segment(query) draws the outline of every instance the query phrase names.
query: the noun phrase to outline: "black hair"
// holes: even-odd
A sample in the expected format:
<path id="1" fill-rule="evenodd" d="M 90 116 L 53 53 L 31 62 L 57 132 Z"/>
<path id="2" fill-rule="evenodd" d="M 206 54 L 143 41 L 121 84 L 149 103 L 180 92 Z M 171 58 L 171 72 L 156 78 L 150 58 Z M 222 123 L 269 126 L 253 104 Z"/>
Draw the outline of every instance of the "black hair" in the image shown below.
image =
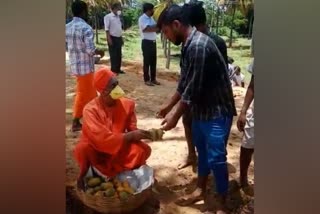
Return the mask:
<path id="1" fill-rule="evenodd" d="M 205 11 L 203 7 L 203 2 L 199 1 L 201 2 L 195 1 L 197 2 L 193 2 L 186 4 L 183 5 L 183 10 L 187 13 L 187 17 L 189 17 L 189 21 L 192 26 L 196 26 L 204 24 L 206 24 L 206 15 Z"/>
<path id="2" fill-rule="evenodd" d="M 72 10 L 73 16 L 78 17 L 80 17 L 83 13 L 84 12 L 88 11 L 88 7 L 87 3 L 84 3 L 86 2 L 79 0 L 77 0 L 73 2 L 71 8 L 72 6 Z"/>
<path id="3" fill-rule="evenodd" d="M 154 9 L 154 5 L 150 3 L 144 3 L 143 6 L 142 10 L 143 8 L 143 13 L 145 13 L 150 10 Z"/>
<path id="4" fill-rule="evenodd" d="M 112 10 L 116 9 L 121 8 L 121 4 L 118 2 L 113 4 L 112 4 L 111 8 Z"/>
<path id="5" fill-rule="evenodd" d="M 162 26 L 163 25 L 169 25 L 174 21 L 176 20 L 180 22 L 184 25 L 186 26 L 190 24 L 190 21 L 187 15 L 188 15 L 186 10 L 183 10 L 183 8 L 175 4 L 172 5 L 164 10 L 161 14 L 158 19 L 157 25 L 160 29 Z"/>

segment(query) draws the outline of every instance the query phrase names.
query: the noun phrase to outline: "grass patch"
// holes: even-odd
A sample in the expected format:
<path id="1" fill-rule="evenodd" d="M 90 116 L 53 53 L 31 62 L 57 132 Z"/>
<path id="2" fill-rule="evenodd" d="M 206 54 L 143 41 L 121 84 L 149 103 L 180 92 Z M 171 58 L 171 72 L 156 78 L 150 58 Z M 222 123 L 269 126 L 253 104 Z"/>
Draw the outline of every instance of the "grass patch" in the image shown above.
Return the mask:
<path id="1" fill-rule="evenodd" d="M 245 82 L 249 83 L 251 76 L 251 74 L 246 70 L 251 61 L 250 52 L 251 41 L 245 38 L 237 38 L 233 43 L 232 48 L 228 48 L 228 55 L 234 59 L 234 65 L 238 65 L 245 76 Z M 142 61 L 143 60 L 141 46 L 141 40 L 139 30 L 137 26 L 133 26 L 124 32 L 124 38 L 123 57 L 124 60 L 131 60 Z M 176 46 L 173 44 L 171 44 L 171 51 L 170 72 L 180 73 L 180 67 L 179 63 L 181 58 L 179 57 L 181 46 Z M 165 69 L 166 63 L 166 59 L 164 55 L 164 52 L 160 38 L 160 35 L 158 35 L 157 42 L 157 67 L 161 69 Z M 99 30 L 98 33 L 99 41 L 97 42 L 95 37 L 95 42 L 97 47 L 102 49 L 106 51 L 106 55 L 108 55 L 108 51 L 106 39 L 106 34 L 104 30 Z M 228 38 L 222 37 L 226 40 Z"/>

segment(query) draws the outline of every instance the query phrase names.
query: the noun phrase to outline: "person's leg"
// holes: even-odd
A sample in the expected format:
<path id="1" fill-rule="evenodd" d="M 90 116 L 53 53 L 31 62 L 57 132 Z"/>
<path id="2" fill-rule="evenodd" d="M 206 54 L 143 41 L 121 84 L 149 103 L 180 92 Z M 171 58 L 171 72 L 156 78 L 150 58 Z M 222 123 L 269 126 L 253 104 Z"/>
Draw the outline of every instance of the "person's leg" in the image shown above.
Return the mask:
<path id="1" fill-rule="evenodd" d="M 206 196 L 206 188 L 208 177 L 210 173 L 210 169 L 208 164 L 207 151 L 204 135 L 204 134 L 201 129 L 201 122 L 197 121 L 192 121 L 192 141 L 196 147 L 198 152 L 198 179 L 197 186 L 196 190 L 192 192 L 192 193 L 178 199 L 177 203 L 180 205 L 185 206 L 189 205 L 201 200 L 204 200 Z"/>
<path id="2" fill-rule="evenodd" d="M 122 42 L 121 38 L 115 37 L 114 39 L 115 43 L 114 41 L 115 49 L 115 70 L 117 74 L 121 73 L 121 69 L 120 71 L 121 65 L 121 61 L 122 55 L 121 57 L 122 51 Z"/>
<path id="3" fill-rule="evenodd" d="M 189 111 L 184 114 L 182 119 L 184 127 L 185 135 L 187 143 L 188 149 L 188 156 L 186 162 L 183 163 L 178 166 L 178 169 L 182 169 L 190 165 L 192 165 L 196 163 L 197 159 L 195 148 L 195 147 L 192 142 L 192 115 L 190 111 Z"/>
<path id="4" fill-rule="evenodd" d="M 116 70 L 116 62 L 115 64 L 116 55 L 115 57 L 116 51 L 115 44 L 114 44 L 115 42 L 112 36 L 111 39 L 113 44 L 111 45 L 112 46 L 108 45 L 108 49 L 110 58 L 111 70 L 112 72 L 117 73 Z"/>
<path id="5" fill-rule="evenodd" d="M 244 134 L 240 151 L 240 185 L 243 187 L 247 187 L 249 183 L 248 182 L 248 169 L 250 164 L 252 160 L 252 156 L 254 152 L 254 122 L 253 111 L 252 113 L 250 109 L 247 114 L 247 118 L 246 123 L 244 130 Z"/>
<path id="6" fill-rule="evenodd" d="M 90 151 L 91 148 L 89 144 L 85 143 L 81 143 L 77 144 L 73 152 L 75 159 L 77 162 L 79 166 L 80 170 L 77 180 L 77 187 L 82 190 L 84 190 L 85 184 L 84 186 L 84 181 L 83 179 L 86 174 L 88 171 L 90 166 L 89 155 L 88 155 Z"/>
<path id="7" fill-rule="evenodd" d="M 208 155 L 208 161 L 210 168 L 211 168 L 215 178 L 216 190 L 218 195 L 218 199 L 217 197 L 219 203 L 218 210 L 220 213 L 224 213 L 226 208 L 226 198 L 228 190 L 229 179 L 227 163 L 227 157 L 226 153 L 225 140 L 229 130 L 232 124 L 232 117 L 228 116 L 222 116 L 215 119 L 208 121 L 202 123 L 202 129 L 206 134 L 206 140 Z"/>
<path id="8" fill-rule="evenodd" d="M 157 81 L 156 77 L 156 73 L 157 57 L 157 49 L 156 42 L 150 42 L 150 68 L 151 82 L 156 85 L 160 85 L 161 84 Z"/>
<path id="9" fill-rule="evenodd" d="M 151 86 L 153 85 L 152 83 L 151 85 L 149 72 L 150 68 L 150 55 L 149 50 L 148 41 L 144 40 L 142 40 L 142 44 L 143 60 L 143 66 L 144 80 L 145 84 L 149 85 L 147 86 Z"/>
<path id="10" fill-rule="evenodd" d="M 74 132 L 79 131 L 82 129 L 82 124 L 81 126 L 80 120 L 82 117 L 83 107 L 84 109 L 85 105 L 97 96 L 96 92 L 93 86 L 93 77 L 94 73 L 92 72 L 83 76 L 77 76 L 76 91 L 76 95 L 73 108 L 73 121 L 71 130 Z"/>
<path id="11" fill-rule="evenodd" d="M 122 60 L 122 53 L 123 39 L 121 36 L 118 40 L 118 64 L 117 66 L 120 74 L 124 74 L 125 72 L 121 70 Z"/>

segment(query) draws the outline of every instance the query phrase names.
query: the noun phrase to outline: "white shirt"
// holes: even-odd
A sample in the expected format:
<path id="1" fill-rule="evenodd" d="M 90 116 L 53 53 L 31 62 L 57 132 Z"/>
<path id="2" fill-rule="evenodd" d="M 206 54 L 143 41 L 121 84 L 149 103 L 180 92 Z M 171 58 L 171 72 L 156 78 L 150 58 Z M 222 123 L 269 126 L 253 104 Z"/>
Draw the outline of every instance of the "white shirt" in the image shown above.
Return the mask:
<path id="1" fill-rule="evenodd" d="M 236 75 L 236 73 L 233 77 L 233 81 L 235 82 L 235 85 L 241 86 L 241 83 L 244 82 L 244 76 L 241 72 L 240 75 Z"/>
<path id="2" fill-rule="evenodd" d="M 143 32 L 144 29 L 148 26 L 152 26 L 156 25 L 156 23 L 153 18 L 148 16 L 145 14 L 144 14 L 140 16 L 138 21 L 141 37 L 143 39 L 155 41 L 157 37 L 157 36 L 156 32 Z"/>
<path id="3" fill-rule="evenodd" d="M 104 26 L 106 31 L 109 31 L 110 35 L 116 37 L 121 37 L 122 35 L 122 24 L 119 16 L 114 14 L 112 11 L 111 13 L 107 14 L 104 18 Z"/>

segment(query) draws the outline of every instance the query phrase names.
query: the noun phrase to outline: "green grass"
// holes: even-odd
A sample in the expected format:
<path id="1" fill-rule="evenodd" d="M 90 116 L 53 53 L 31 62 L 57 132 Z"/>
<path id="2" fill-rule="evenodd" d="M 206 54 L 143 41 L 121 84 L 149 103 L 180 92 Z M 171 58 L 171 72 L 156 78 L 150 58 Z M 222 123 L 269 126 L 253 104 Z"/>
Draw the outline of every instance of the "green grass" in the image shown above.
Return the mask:
<path id="1" fill-rule="evenodd" d="M 250 40 L 243 38 L 237 38 L 233 43 L 232 48 L 228 48 L 228 55 L 234 59 L 234 65 L 238 65 L 245 76 L 245 82 L 249 83 L 251 76 L 247 69 L 248 66 L 251 61 L 250 52 L 250 47 L 251 43 Z M 142 61 L 141 40 L 137 25 L 124 32 L 124 37 L 123 58 L 125 60 L 131 60 Z M 162 46 L 160 36 L 158 36 L 157 43 L 157 68 L 164 69 L 166 65 L 166 60 Z M 95 41 L 97 47 L 107 51 L 106 33 L 103 29 L 98 31 L 99 42 Z M 170 72 L 180 72 L 179 62 L 180 58 L 173 55 L 170 62 Z M 180 47 L 175 45 L 171 44 L 171 55 L 180 54 Z M 228 40 L 224 37 L 223 37 L 226 41 Z"/>

